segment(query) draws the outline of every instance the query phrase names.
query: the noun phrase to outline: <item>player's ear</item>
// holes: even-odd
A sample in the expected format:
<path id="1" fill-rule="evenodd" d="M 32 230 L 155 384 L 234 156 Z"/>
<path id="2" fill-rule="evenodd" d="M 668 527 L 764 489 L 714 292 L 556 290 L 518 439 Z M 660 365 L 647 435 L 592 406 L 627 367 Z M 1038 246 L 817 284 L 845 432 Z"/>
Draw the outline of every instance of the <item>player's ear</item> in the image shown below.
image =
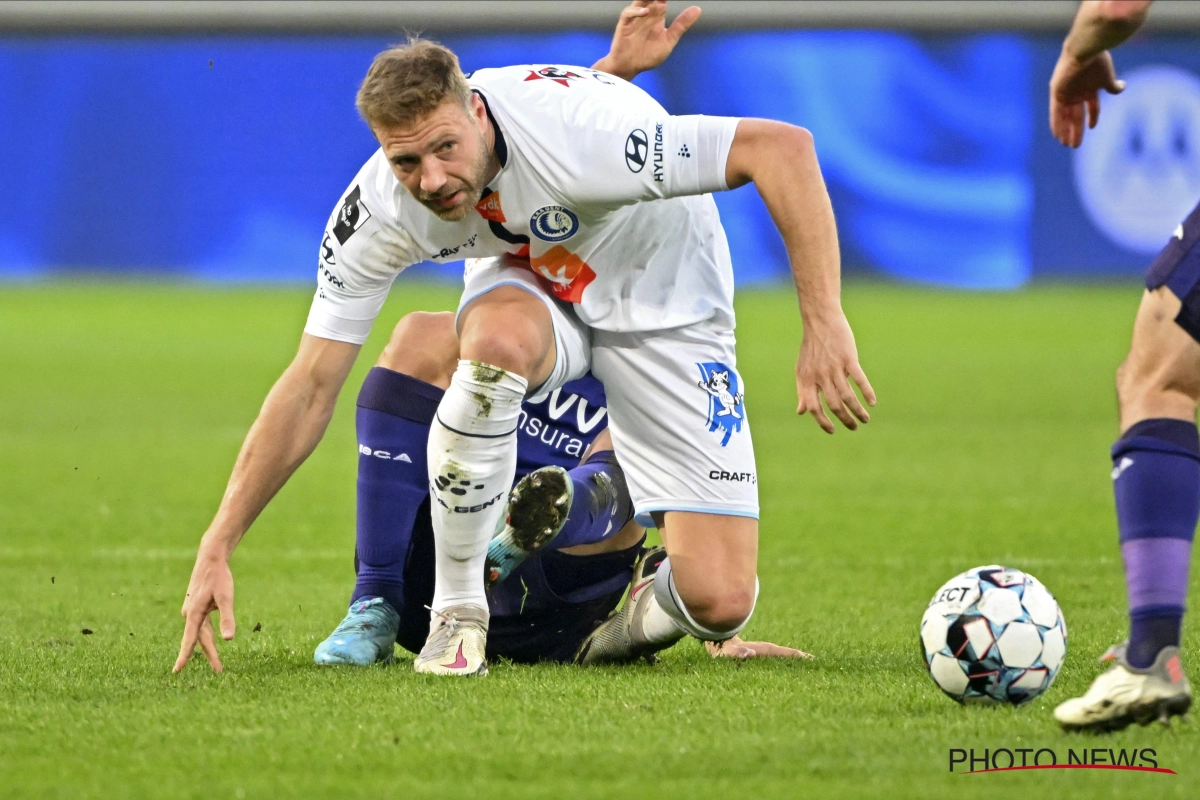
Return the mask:
<path id="1" fill-rule="evenodd" d="M 469 113 L 481 130 L 485 130 L 487 123 L 487 111 L 485 103 L 479 94 L 472 92 L 470 98 Z"/>

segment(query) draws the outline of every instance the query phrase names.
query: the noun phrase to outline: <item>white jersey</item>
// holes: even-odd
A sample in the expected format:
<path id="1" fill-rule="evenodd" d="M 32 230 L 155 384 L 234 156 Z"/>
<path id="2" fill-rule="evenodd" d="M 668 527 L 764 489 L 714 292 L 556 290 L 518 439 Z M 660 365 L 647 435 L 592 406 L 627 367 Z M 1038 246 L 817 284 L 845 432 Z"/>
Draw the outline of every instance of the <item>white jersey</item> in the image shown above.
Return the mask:
<path id="1" fill-rule="evenodd" d="M 363 343 L 395 277 L 408 266 L 426 260 L 440 262 L 512 254 L 524 256 L 554 296 L 575 304 L 580 320 L 597 329 L 619 332 L 665 330 L 708 320 L 733 328 L 733 278 L 728 246 L 714 201 L 706 193 L 726 189 L 725 166 L 738 118 L 670 115 L 640 88 L 605 73 L 578 67 L 532 65 L 480 70 L 468 78 L 473 90 L 484 99 L 495 131 L 495 153 L 502 166 L 473 212 L 461 221 L 443 221 L 414 199 L 395 177 L 381 149 L 360 170 L 330 218 L 321 246 L 317 290 L 305 331 L 324 338 Z"/>

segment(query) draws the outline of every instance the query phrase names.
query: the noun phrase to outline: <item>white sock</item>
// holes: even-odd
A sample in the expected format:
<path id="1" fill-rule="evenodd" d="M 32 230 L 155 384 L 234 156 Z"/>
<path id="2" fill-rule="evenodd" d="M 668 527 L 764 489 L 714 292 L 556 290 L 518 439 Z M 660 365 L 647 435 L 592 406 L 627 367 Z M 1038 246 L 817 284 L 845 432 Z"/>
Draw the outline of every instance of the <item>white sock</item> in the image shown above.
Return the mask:
<path id="1" fill-rule="evenodd" d="M 653 643 L 659 643 L 678 640 L 686 633 L 671 616 L 666 613 L 657 602 L 657 598 L 652 595 L 649 599 L 647 610 L 643 613 L 642 624 L 642 631 L 647 640 Z"/>
<path id="2" fill-rule="evenodd" d="M 488 609 L 484 585 L 484 564 L 488 545 L 505 508 L 505 498 L 515 478 L 517 451 L 516 428 L 520 408 L 528 385 L 525 378 L 484 363 L 460 360 L 450 385 L 440 403 L 429 435 L 427 452 L 435 546 L 435 586 L 432 608 L 439 611 L 455 605 L 472 605 Z"/>

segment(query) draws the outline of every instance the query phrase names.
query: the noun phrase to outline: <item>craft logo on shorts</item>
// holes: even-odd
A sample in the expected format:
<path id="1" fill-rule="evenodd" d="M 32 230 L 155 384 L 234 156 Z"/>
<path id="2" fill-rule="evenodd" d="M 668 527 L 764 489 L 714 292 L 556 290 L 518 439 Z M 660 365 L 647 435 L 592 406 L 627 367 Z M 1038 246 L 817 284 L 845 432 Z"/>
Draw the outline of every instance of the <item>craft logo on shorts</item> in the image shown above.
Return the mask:
<path id="1" fill-rule="evenodd" d="M 635 129 L 628 136 L 625 143 L 625 159 L 628 169 L 634 173 L 639 173 L 645 166 L 648 150 L 648 138 L 644 130 Z"/>
<path id="2" fill-rule="evenodd" d="M 341 245 L 345 245 L 348 239 L 370 219 L 371 214 L 368 208 L 361 200 L 360 187 L 356 185 L 346 197 L 344 202 L 337 214 L 337 219 L 332 232 Z"/>
<path id="3" fill-rule="evenodd" d="M 1158 65 L 1139 68 L 1125 75 L 1128 87 L 1119 95 L 1102 97 L 1103 119 L 1096 129 L 1088 131 L 1074 158 L 1074 178 L 1080 200 L 1092 223 L 1117 245 L 1141 254 L 1153 254 L 1164 246 L 1179 222 L 1186 217 L 1200 196 L 1200 81 L 1194 73 L 1172 66 Z"/>
<path id="4" fill-rule="evenodd" d="M 739 377 L 735 370 L 720 362 L 697 363 L 702 378 L 698 385 L 708 396 L 707 424 L 710 432 L 724 431 L 721 443 L 722 447 L 727 446 L 733 434 L 740 431 L 745 417 L 744 394 L 741 390 Z"/>
<path id="5" fill-rule="evenodd" d="M 561 206 L 553 205 L 541 208 L 534 212 L 530 220 L 530 227 L 535 236 L 545 241 L 552 242 L 562 241 L 574 235 L 580 226 L 577 216 L 570 210 Z"/>

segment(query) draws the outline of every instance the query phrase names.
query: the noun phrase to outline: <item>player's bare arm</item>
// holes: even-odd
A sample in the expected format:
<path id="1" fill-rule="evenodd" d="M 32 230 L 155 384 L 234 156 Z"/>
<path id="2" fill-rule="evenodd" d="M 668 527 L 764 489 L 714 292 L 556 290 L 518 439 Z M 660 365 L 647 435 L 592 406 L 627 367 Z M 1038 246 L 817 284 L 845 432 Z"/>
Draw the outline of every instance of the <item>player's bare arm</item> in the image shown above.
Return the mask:
<path id="1" fill-rule="evenodd" d="M 822 397 L 833 414 L 851 431 L 871 419 L 850 384 L 856 383 L 868 405 L 876 404 L 876 395 L 859 363 L 854 337 L 840 304 L 840 255 L 832 207 L 817 160 L 813 139 L 807 130 L 781 122 L 744 118 L 739 124 L 727 159 L 726 180 L 730 189 L 754 182 L 785 242 L 798 295 L 805 330 L 796 369 L 799 414 L 811 413 L 822 429 L 831 434 L 835 429 L 822 404 Z"/>
<path id="2" fill-rule="evenodd" d="M 221 636 L 229 641 L 235 635 L 234 586 L 228 559 L 244 534 L 270 500 L 319 443 L 330 420 L 340 390 L 359 351 L 360 346 L 304 335 L 295 359 L 272 388 L 246 438 L 214 519 L 202 538 L 181 613 L 187 621 L 174 672 L 183 669 L 198 643 L 214 670 L 221 671 L 210 614 L 219 611 Z"/>
<path id="3" fill-rule="evenodd" d="M 594 64 L 592 68 L 631 81 L 637 74 L 657 67 L 667 59 L 682 36 L 701 16 L 700 8 L 692 6 L 679 13 L 671 25 L 666 25 L 666 0 L 634 0 L 620 15 L 609 53 Z"/>
<path id="4" fill-rule="evenodd" d="M 1077 147 L 1082 143 L 1085 127 L 1092 128 L 1098 123 L 1100 110 L 1100 90 L 1118 95 L 1124 89 L 1125 83 L 1118 79 L 1109 50 L 1125 41 L 1137 31 L 1144 21 L 1151 4 L 1149 0 L 1111 0 L 1104 2 L 1085 2 L 1081 4 L 1050 80 L 1050 127 L 1055 138 L 1065 146 Z"/>

